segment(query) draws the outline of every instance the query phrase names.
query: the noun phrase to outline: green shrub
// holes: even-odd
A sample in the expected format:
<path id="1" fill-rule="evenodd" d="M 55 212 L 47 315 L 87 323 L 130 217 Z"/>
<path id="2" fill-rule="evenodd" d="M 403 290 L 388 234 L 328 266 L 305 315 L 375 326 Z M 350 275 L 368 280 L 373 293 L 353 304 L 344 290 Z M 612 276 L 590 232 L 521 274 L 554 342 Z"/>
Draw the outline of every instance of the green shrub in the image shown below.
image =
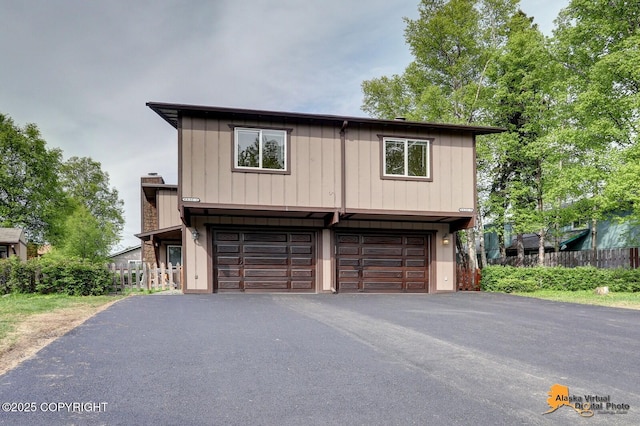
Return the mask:
<path id="1" fill-rule="evenodd" d="M 0 291 L 4 294 L 12 292 L 19 293 L 32 293 L 47 294 L 58 293 L 81 296 L 88 295 L 100 295 L 108 293 L 113 283 L 113 275 L 105 265 L 90 262 L 77 259 L 66 259 L 58 257 L 45 257 L 38 259 L 31 259 L 26 262 L 12 259 L 0 261 Z"/>
<path id="2" fill-rule="evenodd" d="M 529 292 L 537 290 L 554 290 L 567 291 L 592 290 L 600 286 L 608 286 L 612 292 L 640 292 L 640 269 L 599 269 L 592 267 L 565 268 L 561 267 L 536 267 L 518 268 L 510 266 L 487 266 L 482 271 L 481 288 L 486 291 L 511 292 Z"/>

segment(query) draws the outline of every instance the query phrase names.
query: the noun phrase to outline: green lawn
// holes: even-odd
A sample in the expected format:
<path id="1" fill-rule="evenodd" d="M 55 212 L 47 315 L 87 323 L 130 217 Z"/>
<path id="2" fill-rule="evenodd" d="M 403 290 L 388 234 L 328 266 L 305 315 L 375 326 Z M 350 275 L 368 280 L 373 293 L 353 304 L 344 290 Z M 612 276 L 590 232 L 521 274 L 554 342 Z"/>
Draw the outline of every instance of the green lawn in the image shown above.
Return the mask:
<path id="1" fill-rule="evenodd" d="M 72 296 L 57 294 L 47 295 L 25 294 L 10 294 L 0 297 L 0 342 L 12 331 L 15 330 L 16 325 L 29 316 L 41 313 L 54 311 L 58 309 L 82 306 L 91 307 L 97 307 L 123 297 L 124 296 Z"/>
<path id="2" fill-rule="evenodd" d="M 640 309 L 640 292 L 634 293 L 610 293 L 606 295 L 597 295 L 592 290 L 574 291 L 540 290 L 539 291 L 524 293 L 512 293 L 520 296 L 537 298 L 556 301 L 617 307 L 636 309 Z"/>

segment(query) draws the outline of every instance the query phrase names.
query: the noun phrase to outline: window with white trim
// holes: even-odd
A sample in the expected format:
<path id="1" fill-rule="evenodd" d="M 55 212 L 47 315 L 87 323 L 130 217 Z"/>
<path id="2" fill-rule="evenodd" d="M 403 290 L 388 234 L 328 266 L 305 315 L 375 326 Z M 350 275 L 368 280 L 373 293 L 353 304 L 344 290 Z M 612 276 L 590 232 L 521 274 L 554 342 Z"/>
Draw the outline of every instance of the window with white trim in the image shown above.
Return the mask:
<path id="1" fill-rule="evenodd" d="M 388 177 L 423 178 L 431 178 L 430 161 L 430 140 L 424 140 L 397 138 L 383 138 L 383 176 Z"/>
<path id="2" fill-rule="evenodd" d="M 287 171 L 287 132 L 282 130 L 243 128 L 236 127 L 234 130 L 234 167 L 238 169 L 281 171 Z"/>

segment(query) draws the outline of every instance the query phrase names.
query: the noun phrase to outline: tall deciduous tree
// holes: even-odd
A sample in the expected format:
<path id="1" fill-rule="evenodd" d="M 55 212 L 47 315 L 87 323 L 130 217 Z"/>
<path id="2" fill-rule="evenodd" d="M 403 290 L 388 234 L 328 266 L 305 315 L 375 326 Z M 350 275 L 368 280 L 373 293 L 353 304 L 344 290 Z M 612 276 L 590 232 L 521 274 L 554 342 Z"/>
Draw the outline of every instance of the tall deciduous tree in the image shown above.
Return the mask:
<path id="1" fill-rule="evenodd" d="M 58 172 L 62 153 L 57 149 L 48 149 L 35 124 L 28 124 L 23 127 L 17 126 L 10 117 L 0 113 L 0 227 L 19 227 L 24 229 L 29 242 L 43 243 L 59 231 L 62 222 L 65 203 L 58 181 Z"/>
<path id="2" fill-rule="evenodd" d="M 565 118 L 560 136 L 572 149 L 575 155 L 563 165 L 563 172 L 574 190 L 570 197 L 592 220 L 592 248 L 596 248 L 597 237 L 596 230 L 597 221 L 610 209 L 619 207 L 613 196 L 624 198 L 624 194 L 609 186 L 613 183 L 619 184 L 634 176 L 628 172 L 633 169 L 636 161 L 640 111 L 640 9 L 636 3 L 625 0 L 572 0 L 567 8 L 563 9 L 558 19 L 558 26 L 554 34 L 556 56 L 565 68 L 559 80 L 564 83 L 564 108 Z M 632 181 L 635 188 L 640 184 L 640 178 L 636 177 Z"/>
<path id="3" fill-rule="evenodd" d="M 97 261 L 104 260 L 108 255 L 111 248 L 117 241 L 117 235 L 111 228 L 111 223 L 100 222 L 84 205 L 80 204 L 73 211 L 66 219 L 64 237 L 60 247 L 61 251 L 65 256 L 76 257 L 92 261 Z"/>
<path id="4" fill-rule="evenodd" d="M 124 223 L 123 212 L 123 202 L 119 197 L 117 189 L 110 186 L 109 175 L 101 169 L 101 164 L 87 157 L 72 157 L 62 164 L 60 171 L 60 180 L 63 190 L 76 208 L 77 222 L 82 223 L 88 223 L 86 216 L 88 212 L 94 219 L 97 229 L 103 234 L 100 240 L 96 242 L 97 246 L 107 243 L 107 252 L 119 239 Z M 67 248 L 70 242 L 65 238 L 60 243 Z M 71 235 L 67 227 L 67 236 Z"/>
<path id="5" fill-rule="evenodd" d="M 495 125 L 506 127 L 507 131 L 488 140 L 493 144 L 490 154 L 493 160 L 489 173 L 493 182 L 489 197 L 490 211 L 501 225 L 501 232 L 507 221 L 513 224 L 513 230 L 517 236 L 517 255 L 520 266 L 524 260 L 523 233 L 536 233 L 539 237 L 539 262 L 543 260 L 546 234 L 550 212 L 546 197 L 547 190 L 554 185 L 555 167 L 550 166 L 556 161 L 556 150 L 548 136 L 551 121 L 552 89 L 556 69 L 544 37 L 530 17 L 519 11 L 509 21 L 508 39 L 500 54 L 488 72 L 495 93 L 489 102 Z"/>
<path id="6" fill-rule="evenodd" d="M 515 11 L 518 0 L 422 0 L 419 6 L 419 18 L 415 20 L 406 19 L 405 39 L 415 59 L 406 69 L 404 74 L 378 78 L 363 82 L 362 87 L 364 93 L 363 110 L 374 116 L 388 119 L 401 116 L 414 120 L 475 124 L 486 123 L 488 119 L 486 102 L 489 95 L 487 76 L 487 69 L 496 58 L 497 50 L 506 40 L 507 21 Z M 467 252 L 471 266 L 477 266 L 475 246 L 475 232 L 471 230 L 463 238 L 467 243 Z"/>

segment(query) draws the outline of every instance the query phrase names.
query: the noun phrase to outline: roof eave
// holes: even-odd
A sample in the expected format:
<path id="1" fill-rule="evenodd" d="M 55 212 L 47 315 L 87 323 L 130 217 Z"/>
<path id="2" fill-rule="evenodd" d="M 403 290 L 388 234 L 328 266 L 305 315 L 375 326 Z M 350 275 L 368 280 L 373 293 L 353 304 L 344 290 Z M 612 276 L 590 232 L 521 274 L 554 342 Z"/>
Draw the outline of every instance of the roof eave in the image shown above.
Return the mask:
<path id="1" fill-rule="evenodd" d="M 250 119 L 263 120 L 279 119 L 332 124 L 342 126 L 345 121 L 352 124 L 374 125 L 393 128 L 415 128 L 467 132 L 477 135 L 491 134 L 503 132 L 507 129 L 496 127 L 462 125 L 454 124 L 378 119 L 363 117 L 357 117 L 288 112 L 230 108 L 210 106 L 149 102 L 145 104 L 177 130 L 179 117 L 184 115 L 195 116 L 203 116 Z"/>

